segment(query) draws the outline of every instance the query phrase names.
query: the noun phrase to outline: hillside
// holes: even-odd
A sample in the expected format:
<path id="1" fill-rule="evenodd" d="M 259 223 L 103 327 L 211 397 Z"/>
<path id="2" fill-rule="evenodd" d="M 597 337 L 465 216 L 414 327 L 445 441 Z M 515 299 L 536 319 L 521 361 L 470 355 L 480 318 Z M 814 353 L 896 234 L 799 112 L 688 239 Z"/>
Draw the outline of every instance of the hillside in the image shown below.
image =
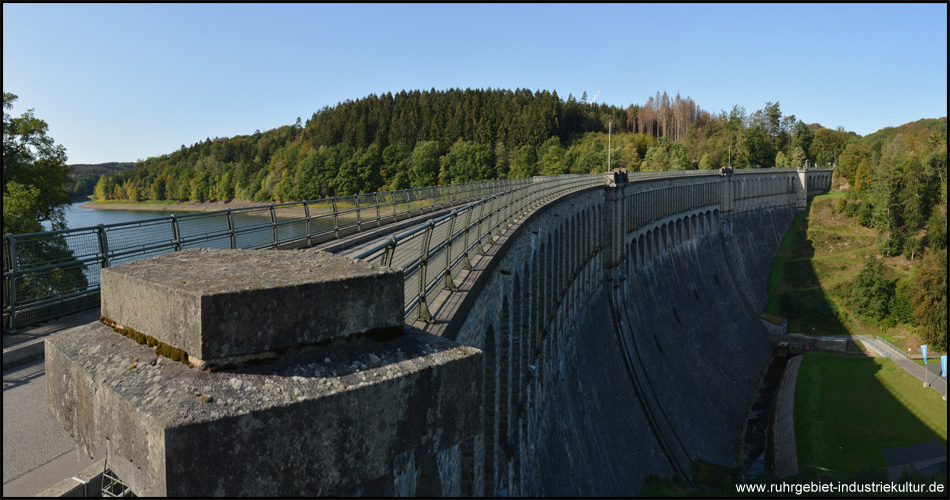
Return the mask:
<path id="1" fill-rule="evenodd" d="M 69 165 L 71 170 L 70 179 L 72 185 L 67 191 L 70 196 L 74 198 L 83 197 L 93 194 L 93 190 L 100 177 L 125 170 L 129 170 L 134 167 L 134 163 L 130 162 L 110 162 L 98 164 L 77 164 Z"/>
<path id="2" fill-rule="evenodd" d="M 862 226 L 859 219 L 846 214 L 845 192 L 834 192 L 814 197 L 807 211 L 799 214 L 780 245 L 769 282 L 769 301 L 765 312 L 787 317 L 789 332 L 828 335 L 868 335 L 881 336 L 900 348 L 919 349 L 920 344 L 929 343 L 934 351 L 946 349 L 946 247 L 925 250 L 922 254 L 884 257 L 878 251 L 876 230 Z M 943 274 L 942 286 L 929 282 L 927 276 Z"/>

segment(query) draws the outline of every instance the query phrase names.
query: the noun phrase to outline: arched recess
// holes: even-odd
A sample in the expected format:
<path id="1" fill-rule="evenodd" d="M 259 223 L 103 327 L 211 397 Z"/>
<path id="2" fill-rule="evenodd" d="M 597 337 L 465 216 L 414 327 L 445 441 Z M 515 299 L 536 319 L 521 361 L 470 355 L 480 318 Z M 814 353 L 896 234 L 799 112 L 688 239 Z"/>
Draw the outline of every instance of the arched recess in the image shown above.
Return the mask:
<path id="1" fill-rule="evenodd" d="M 509 376 L 511 389 L 508 402 L 508 421 L 509 425 L 508 438 L 505 448 L 505 462 L 513 461 L 513 482 L 517 485 L 520 474 L 521 413 L 519 408 L 524 398 L 525 375 L 524 364 L 525 320 L 527 316 L 525 309 L 527 302 L 525 295 L 526 287 L 522 287 L 522 276 L 525 284 L 529 282 L 529 278 L 526 273 L 526 267 L 522 266 L 521 272 L 515 275 L 512 302 L 512 338 Z"/>
<path id="2" fill-rule="evenodd" d="M 644 243 L 645 238 L 642 234 L 637 238 L 638 244 L 638 251 L 640 262 L 639 260 L 639 265 L 642 266 L 645 264 L 646 254 L 645 256 Z"/>
<path id="3" fill-rule="evenodd" d="M 630 254 L 627 260 L 628 264 L 628 275 L 635 271 L 637 264 L 639 252 L 638 251 L 638 239 L 633 239 L 630 244 Z"/>
<path id="4" fill-rule="evenodd" d="M 503 299 L 498 340 L 499 354 L 498 368 L 499 388 L 499 408 L 497 413 L 498 423 L 498 442 L 501 446 L 496 448 L 498 454 L 497 467 L 497 487 L 502 487 L 505 483 L 507 469 L 504 448 L 508 447 L 510 442 L 510 419 L 512 387 L 511 383 L 512 379 L 511 374 L 513 343 L 512 334 L 510 304 L 507 294 Z"/>
<path id="5" fill-rule="evenodd" d="M 497 339 L 493 326 L 489 324 L 485 336 L 483 350 L 483 398 L 482 411 L 483 433 L 483 472 L 484 492 L 497 492 L 496 477 L 497 463 L 498 421 L 497 417 L 498 409 L 498 366 Z"/>
<path id="6" fill-rule="evenodd" d="M 665 254 L 669 247 L 668 242 L 668 232 L 667 223 L 664 222 L 661 227 L 660 232 L 661 247 L 660 249 L 661 255 Z"/>

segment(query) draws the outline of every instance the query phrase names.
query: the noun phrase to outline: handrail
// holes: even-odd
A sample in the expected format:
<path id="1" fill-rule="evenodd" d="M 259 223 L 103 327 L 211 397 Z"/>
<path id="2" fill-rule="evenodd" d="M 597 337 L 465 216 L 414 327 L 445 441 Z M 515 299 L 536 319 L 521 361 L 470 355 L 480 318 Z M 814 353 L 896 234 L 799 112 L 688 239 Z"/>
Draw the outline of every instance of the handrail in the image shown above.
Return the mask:
<path id="1" fill-rule="evenodd" d="M 300 242 L 308 245 L 452 206 L 465 204 L 537 182 L 533 179 L 506 179 L 454 184 L 450 186 L 417 188 L 257 206 L 189 214 L 175 214 L 136 221 L 26 234 L 8 234 L 3 236 L 3 329 L 14 331 L 20 326 L 48 319 L 77 310 L 69 307 L 41 310 L 54 296 L 57 300 L 97 293 L 99 289 L 99 269 L 118 263 L 195 247 L 259 249 L 279 247 Z"/>
<path id="2" fill-rule="evenodd" d="M 604 183 L 603 174 L 571 174 L 567 175 L 485 181 L 290 202 L 190 214 L 180 214 L 128 222 L 46 232 L 3 236 L 3 329 L 15 331 L 17 326 L 41 321 L 89 307 L 87 299 L 81 306 L 78 299 L 92 296 L 99 291 L 99 269 L 119 263 L 189 248 L 212 248 L 251 249 L 274 248 L 304 242 L 307 246 L 451 206 L 462 206 L 445 215 L 389 239 L 356 256 L 385 263 L 408 261 L 407 292 L 416 272 L 428 275 L 426 283 L 407 299 L 407 318 L 416 306 L 424 307 L 441 278 L 448 287 L 461 269 L 470 268 L 470 253 L 483 254 L 486 238 L 489 246 L 511 220 L 535 205 L 566 192 Z M 628 173 L 629 181 L 722 175 L 717 169 Z M 436 232 L 441 240 L 416 251 L 417 258 L 406 260 L 399 243 L 419 238 L 422 231 Z M 740 169 L 733 172 L 748 174 L 788 173 L 798 169 Z M 43 309 L 45 303 L 77 296 L 76 304 Z M 440 272 L 426 272 L 426 267 L 448 251 Z M 415 310 L 424 319 L 428 311 Z M 457 216 L 467 214 L 468 223 Z"/>
<path id="3" fill-rule="evenodd" d="M 355 259 L 392 266 L 394 261 L 401 263 L 405 280 L 404 314 L 407 321 L 433 321 L 428 305 L 442 289 L 455 290 L 454 279 L 463 269 L 470 268 L 469 253 L 476 247 L 483 254 L 485 243 L 493 246 L 496 237 L 517 218 L 550 198 L 570 192 L 603 184 L 603 176 L 599 175 L 560 176 L 526 184 L 485 198 L 444 215 L 427 221 L 360 252 Z M 469 214 L 466 224 L 458 216 Z M 453 255 L 453 248 L 460 248 L 458 255 Z M 487 231 L 482 231 L 482 223 L 488 224 Z M 433 241 L 433 234 L 441 234 L 439 239 Z M 461 221 L 465 227 L 455 227 Z"/>

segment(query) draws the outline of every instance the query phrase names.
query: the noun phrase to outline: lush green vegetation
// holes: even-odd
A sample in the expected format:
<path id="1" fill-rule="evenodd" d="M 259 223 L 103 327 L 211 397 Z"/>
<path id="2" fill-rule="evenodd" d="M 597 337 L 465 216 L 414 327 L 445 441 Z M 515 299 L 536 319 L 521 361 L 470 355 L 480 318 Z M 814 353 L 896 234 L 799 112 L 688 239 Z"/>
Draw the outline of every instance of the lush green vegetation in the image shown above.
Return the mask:
<path id="1" fill-rule="evenodd" d="M 17 96 L 3 91 L 3 146 L 2 167 L 3 189 L 3 233 L 15 233 L 38 232 L 42 230 L 41 222 L 50 221 L 54 228 L 64 227 L 63 205 L 70 200 L 65 188 L 68 181 L 69 168 L 66 164 L 67 156 L 64 146 L 55 144 L 54 140 L 47 135 L 48 127 L 47 123 L 33 115 L 33 109 L 29 109 L 19 117 L 13 117 L 7 112 L 12 109 Z"/>
<path id="2" fill-rule="evenodd" d="M 947 445 L 947 407 L 937 392 L 927 388 L 889 359 L 822 353 L 806 353 L 797 377 L 794 421 L 798 459 L 801 467 L 817 467 L 838 471 L 838 447 L 842 447 L 841 458 L 843 472 L 846 477 L 852 477 L 860 471 L 883 468 L 887 466 L 880 453 L 882 449 L 939 439 Z"/>
<path id="3" fill-rule="evenodd" d="M 108 174 L 113 174 L 123 170 L 128 170 L 134 167 L 134 163 L 130 162 L 111 162 L 99 164 L 76 164 L 70 165 L 71 170 L 70 179 L 71 184 L 67 190 L 68 194 L 72 197 L 85 197 L 93 194 L 94 188 L 101 176 Z"/>
<path id="4" fill-rule="evenodd" d="M 934 352 L 946 350 L 946 249 L 926 250 L 923 258 L 919 257 L 912 261 L 907 256 L 880 258 L 877 253 L 876 230 L 862 226 L 855 219 L 844 215 L 835 209 L 846 196 L 845 192 L 833 192 L 812 198 L 808 210 L 798 215 L 780 244 L 769 280 L 769 301 L 765 310 L 767 314 L 788 317 L 790 332 L 829 334 L 880 335 L 899 346 L 915 349 L 922 343 L 928 343 Z"/>
<path id="5" fill-rule="evenodd" d="M 16 118 L 8 114 L 17 98 L 13 93 L 3 92 L 3 145 L 2 168 L 3 190 L 3 233 L 33 233 L 42 231 L 41 221 L 49 221 L 54 230 L 65 228 L 64 205 L 70 201 L 66 191 L 70 170 L 66 163 L 67 158 L 65 148 L 47 135 L 48 127 L 46 122 L 34 116 L 32 108 Z M 84 289 L 88 284 L 81 265 L 70 265 L 74 255 L 61 236 L 40 240 L 18 248 L 17 259 L 20 267 L 27 267 L 33 263 L 47 264 L 54 263 L 63 267 L 20 279 L 15 291 L 18 304 L 77 289 Z"/>
<path id="6" fill-rule="evenodd" d="M 547 91 L 476 89 L 438 91 L 432 90 L 370 96 L 319 110 L 309 120 L 261 133 L 224 139 L 209 139 L 163 156 L 136 163 L 134 170 L 103 176 L 93 191 L 96 199 L 144 200 L 149 199 L 287 201 L 487 179 L 605 171 L 608 161 L 608 124 L 613 128 L 609 154 L 612 166 L 647 171 L 706 168 L 715 169 L 730 163 L 737 167 L 791 167 L 833 159 L 857 135 L 804 124 L 793 116 L 783 116 L 777 101 L 750 114 L 740 107 L 715 115 L 701 109 L 690 99 L 658 93 L 641 106 L 620 107 L 588 104 Z"/>

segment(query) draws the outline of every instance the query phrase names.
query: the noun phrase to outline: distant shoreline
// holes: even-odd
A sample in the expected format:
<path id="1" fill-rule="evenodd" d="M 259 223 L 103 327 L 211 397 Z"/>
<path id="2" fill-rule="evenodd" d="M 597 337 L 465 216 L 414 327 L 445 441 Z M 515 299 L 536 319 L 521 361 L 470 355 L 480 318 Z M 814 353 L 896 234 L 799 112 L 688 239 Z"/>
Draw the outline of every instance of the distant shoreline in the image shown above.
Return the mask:
<path id="1" fill-rule="evenodd" d="M 157 204 L 126 202 L 128 203 L 114 203 L 110 202 L 104 203 L 90 201 L 80 206 L 80 208 L 103 210 L 157 211 L 170 212 L 207 212 L 239 208 L 269 205 L 265 202 L 256 202 L 244 200 L 234 200 L 229 202 L 198 202 Z"/>

